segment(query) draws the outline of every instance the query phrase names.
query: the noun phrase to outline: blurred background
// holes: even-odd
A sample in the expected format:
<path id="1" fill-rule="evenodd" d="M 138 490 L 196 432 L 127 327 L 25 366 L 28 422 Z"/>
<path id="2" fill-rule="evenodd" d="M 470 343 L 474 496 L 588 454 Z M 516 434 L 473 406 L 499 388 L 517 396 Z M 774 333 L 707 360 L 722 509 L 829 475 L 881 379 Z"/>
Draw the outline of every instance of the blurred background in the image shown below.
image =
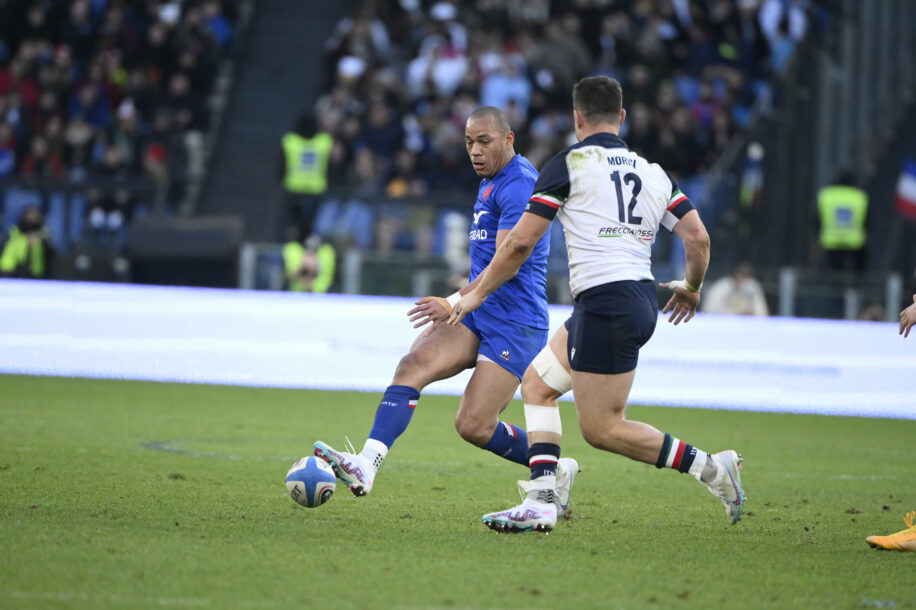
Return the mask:
<path id="1" fill-rule="evenodd" d="M 527 0 L 318 2 L 310 0 L 0 0 L 0 274 L 10 277 L 402 296 L 449 293 L 467 279 L 467 234 L 478 182 L 462 144 L 465 119 L 477 105 L 495 105 L 509 114 L 517 149 L 539 167 L 573 140 L 570 87 L 582 76 L 604 73 L 622 81 L 628 115 L 621 134 L 631 148 L 665 168 L 694 202 L 711 233 L 713 246 L 703 308 L 728 313 L 894 321 L 916 290 L 916 1 L 909 0 Z M 553 232 L 548 296 L 553 304 L 569 303 L 568 274 L 562 230 Z M 653 274 L 661 281 L 683 277 L 683 251 L 664 234 L 655 246 Z"/>

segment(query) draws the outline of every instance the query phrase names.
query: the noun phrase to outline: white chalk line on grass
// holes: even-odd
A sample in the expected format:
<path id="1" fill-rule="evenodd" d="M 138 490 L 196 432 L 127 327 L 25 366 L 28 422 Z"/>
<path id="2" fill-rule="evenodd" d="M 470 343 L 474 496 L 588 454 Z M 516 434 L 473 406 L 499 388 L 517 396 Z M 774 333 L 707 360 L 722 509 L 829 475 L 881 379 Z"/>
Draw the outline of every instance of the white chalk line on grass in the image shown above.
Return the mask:
<path id="1" fill-rule="evenodd" d="M 215 605 L 212 599 L 206 598 L 167 597 L 147 596 L 136 596 L 128 597 L 110 594 L 88 594 L 84 592 L 50 591 L 7 591 L 8 596 L 15 599 L 53 601 L 64 603 L 79 601 L 98 603 L 110 603 L 122 605 L 144 604 L 149 605 L 150 603 L 162 606 L 193 607 L 207 607 Z M 265 604 L 273 606 L 277 604 L 268 602 Z"/>
<path id="2" fill-rule="evenodd" d="M 197 441 L 191 440 L 157 441 L 140 443 L 140 446 L 146 449 L 195 457 L 206 457 L 237 461 L 249 460 L 254 461 L 294 461 L 300 458 L 285 456 L 265 456 L 259 455 L 245 456 L 209 451 L 182 448 L 179 446 L 196 442 L 235 444 L 246 441 L 235 439 L 201 439 Z"/>

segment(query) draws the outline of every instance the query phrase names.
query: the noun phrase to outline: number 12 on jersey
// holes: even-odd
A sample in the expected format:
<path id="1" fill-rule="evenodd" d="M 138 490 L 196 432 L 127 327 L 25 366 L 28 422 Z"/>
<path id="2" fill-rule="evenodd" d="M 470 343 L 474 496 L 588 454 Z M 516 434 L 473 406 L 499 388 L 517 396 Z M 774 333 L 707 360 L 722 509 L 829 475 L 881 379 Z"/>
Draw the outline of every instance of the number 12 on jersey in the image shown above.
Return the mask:
<path id="1" fill-rule="evenodd" d="M 630 172 L 624 175 L 621 180 L 620 171 L 615 171 L 610 174 L 611 178 L 614 183 L 616 192 L 619 218 L 620 222 L 629 224 L 638 225 L 642 223 L 642 217 L 634 215 L 634 211 L 637 203 L 637 197 L 642 187 L 641 179 L 637 174 Z M 624 202 L 623 184 L 632 185 L 631 196 L 627 206 Z"/>

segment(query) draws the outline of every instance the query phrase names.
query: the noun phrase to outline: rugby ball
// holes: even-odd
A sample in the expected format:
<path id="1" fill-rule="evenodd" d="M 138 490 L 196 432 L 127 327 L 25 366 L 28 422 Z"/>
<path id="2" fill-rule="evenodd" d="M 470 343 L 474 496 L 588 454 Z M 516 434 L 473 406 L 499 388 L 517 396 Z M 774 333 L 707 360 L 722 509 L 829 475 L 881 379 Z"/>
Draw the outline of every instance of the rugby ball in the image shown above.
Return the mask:
<path id="1" fill-rule="evenodd" d="M 325 503 L 333 495 L 336 485 L 336 477 L 330 465 L 322 459 L 312 456 L 299 459 L 288 471 L 285 480 L 287 489 L 292 499 L 302 506 L 313 508 Z"/>

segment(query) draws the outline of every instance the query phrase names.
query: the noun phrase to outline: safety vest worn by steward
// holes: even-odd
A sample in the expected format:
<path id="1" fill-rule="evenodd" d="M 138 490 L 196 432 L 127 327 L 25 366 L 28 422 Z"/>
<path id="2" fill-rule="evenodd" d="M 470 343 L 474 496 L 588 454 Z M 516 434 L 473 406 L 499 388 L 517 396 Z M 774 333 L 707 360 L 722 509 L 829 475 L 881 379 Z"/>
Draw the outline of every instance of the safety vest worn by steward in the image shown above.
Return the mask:
<path id="1" fill-rule="evenodd" d="M 306 138 L 296 133 L 291 132 L 284 135 L 282 139 L 286 168 L 284 180 L 284 187 L 291 192 L 305 194 L 321 194 L 327 189 L 327 170 L 328 160 L 333 144 L 333 138 L 328 133 L 319 133 L 311 138 Z"/>
<path id="2" fill-rule="evenodd" d="M 310 291 L 314 293 L 326 293 L 333 283 L 336 263 L 336 249 L 330 244 L 324 243 L 317 248 L 316 254 L 318 273 L 312 281 Z M 305 248 L 299 242 L 289 242 L 284 246 L 283 251 L 284 266 L 289 283 L 289 290 L 296 292 L 306 291 L 305 283 L 297 274 L 305 254 Z"/>
<path id="3" fill-rule="evenodd" d="M 30 245 L 27 235 L 21 232 L 17 226 L 11 226 L 9 238 L 0 255 L 0 273 L 22 277 L 43 278 L 45 274 L 45 246 L 42 239 L 36 240 Z"/>
<path id="4" fill-rule="evenodd" d="M 861 189 L 851 186 L 835 185 L 822 188 L 818 193 L 818 207 L 820 219 L 820 243 L 825 250 L 857 250 L 863 247 L 866 240 L 865 221 L 868 204 L 867 194 Z"/>

